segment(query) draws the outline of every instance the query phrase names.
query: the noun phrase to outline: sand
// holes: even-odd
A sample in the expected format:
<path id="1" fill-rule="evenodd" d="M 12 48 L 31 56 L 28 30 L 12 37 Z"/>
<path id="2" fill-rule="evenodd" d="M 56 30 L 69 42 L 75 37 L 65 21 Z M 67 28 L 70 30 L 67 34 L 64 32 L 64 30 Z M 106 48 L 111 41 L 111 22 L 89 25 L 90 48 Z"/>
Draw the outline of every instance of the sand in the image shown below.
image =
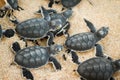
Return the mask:
<path id="1" fill-rule="evenodd" d="M 89 32 L 89 30 L 84 21 L 84 18 L 90 21 L 95 25 L 96 29 L 98 29 L 102 27 L 103 26 L 108 26 L 109 28 L 109 32 L 107 36 L 105 38 L 98 42 L 100 44 L 103 46 L 103 52 L 115 60 L 120 59 L 120 26 L 120 0 L 90 0 L 93 4 L 93 6 L 89 4 L 87 0 L 82 0 L 81 3 L 74 7 L 73 10 L 74 12 L 72 16 L 69 20 L 71 24 L 70 30 L 69 31 L 70 35 L 73 35 L 79 33 L 85 32 Z M 64 48 L 64 50 L 59 53 L 59 54 L 55 56 L 62 66 L 62 70 L 60 70 L 56 71 L 53 67 L 51 63 L 45 65 L 37 69 L 33 69 L 29 70 L 31 71 L 33 75 L 35 80 L 80 80 L 80 76 L 75 72 L 72 70 L 76 70 L 78 66 L 74 63 L 73 63 L 71 59 L 71 55 L 69 55 L 65 52 L 66 48 Z M 22 77 L 21 68 L 17 65 L 9 65 L 13 62 L 14 58 L 14 55 L 10 48 L 12 44 L 12 43 L 16 41 L 20 43 L 21 47 L 23 48 L 25 47 L 25 43 L 15 34 L 15 36 L 11 38 L 9 38 L 3 37 L 0 43 L 0 80 L 24 80 L 26 79 Z M 40 6 L 45 6 L 43 7 L 48 8 L 48 0 L 19 0 L 19 5 L 25 10 L 21 11 L 14 11 L 14 14 L 19 20 L 21 22 L 28 19 L 37 17 L 41 17 L 41 15 L 35 15 L 34 12 L 38 10 Z M 95 56 L 95 48 L 92 49 L 86 52 L 77 52 L 78 55 L 81 62 L 82 62 L 90 58 Z M 13 28 L 14 29 L 15 28 L 14 24 L 10 22 L 8 18 L 5 17 L 0 19 L 0 24 L 1 24 L 3 29 Z M 66 39 L 65 36 L 60 36 L 62 37 L 57 37 L 53 40 L 57 43 L 63 45 Z M 60 13 L 62 8 L 61 4 L 57 5 L 55 4 L 52 9 L 56 9 Z M 116 72 L 113 76 L 114 76 L 116 80 L 120 80 L 120 72 Z M 67 58 L 66 62 L 62 57 L 63 54 L 65 54 Z M 45 40 L 44 43 L 42 41 L 38 43 L 40 43 L 44 46 Z M 30 41 L 28 46 L 32 46 L 33 45 Z"/>

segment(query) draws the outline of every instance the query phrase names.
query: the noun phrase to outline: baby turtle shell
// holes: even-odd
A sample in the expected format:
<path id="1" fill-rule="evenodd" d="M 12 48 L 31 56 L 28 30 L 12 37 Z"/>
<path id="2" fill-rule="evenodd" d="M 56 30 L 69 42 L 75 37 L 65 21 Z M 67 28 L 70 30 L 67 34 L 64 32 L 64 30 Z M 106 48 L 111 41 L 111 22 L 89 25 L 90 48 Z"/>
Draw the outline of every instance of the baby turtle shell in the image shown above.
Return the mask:
<path id="1" fill-rule="evenodd" d="M 81 63 L 80 61 L 80 64 L 77 65 L 79 65 L 77 69 L 77 71 L 81 77 L 81 80 L 115 80 L 114 77 L 112 77 L 115 72 L 119 70 L 120 70 L 120 59 L 113 61 L 113 59 L 111 57 L 107 56 L 104 55 L 102 49 L 101 45 L 97 44 L 95 45 L 96 47 L 96 54 L 95 52 L 96 57 L 91 58 Z"/>
<path id="2" fill-rule="evenodd" d="M 81 51 L 87 50 L 93 47 L 94 47 L 94 46 L 96 43 L 97 42 L 96 37 L 94 34 L 95 33 L 87 32 L 86 33 L 82 33 L 74 35 L 68 38 L 65 43 L 66 47 L 67 47 L 74 50 L 78 51 L 82 50 Z"/>
<path id="3" fill-rule="evenodd" d="M 88 80 L 109 80 L 112 75 L 114 72 L 114 70 L 113 65 L 111 61 L 105 58 L 99 57 L 94 57 L 96 58 L 92 58 L 87 60 L 79 65 L 77 72 L 78 70 L 78 72 L 82 77 L 87 79 Z"/>
<path id="4" fill-rule="evenodd" d="M 79 3 L 80 3 L 81 0 L 61 0 L 62 5 L 67 8 L 70 8 L 75 6 Z"/>
<path id="5" fill-rule="evenodd" d="M 35 19 L 30 19 L 22 22 L 17 25 L 15 30 L 16 30 L 17 33 L 22 37 L 26 39 L 29 39 L 34 40 L 40 38 L 42 38 L 47 35 L 45 34 L 48 32 L 50 28 L 48 22 L 46 20 L 39 18 L 38 19 L 34 18 Z"/>
<path id="6" fill-rule="evenodd" d="M 49 53 L 46 48 L 38 46 L 33 46 L 35 47 L 28 47 L 23 49 L 19 51 L 18 52 L 16 56 L 15 57 L 15 61 L 17 64 L 27 68 L 37 68 L 41 66 L 46 64 L 49 60 L 49 56 L 50 58 Z"/>
<path id="7" fill-rule="evenodd" d="M 60 0 L 56 1 L 54 0 L 50 0 L 49 5 L 48 3 L 49 8 L 50 6 L 51 8 L 54 3 L 54 1 L 57 5 L 60 1 L 61 3 L 63 6 L 63 7 L 70 8 L 74 7 L 75 6 L 79 3 L 80 3 L 81 0 Z"/>
<path id="8" fill-rule="evenodd" d="M 22 69 L 22 73 L 25 78 L 26 76 L 26 79 L 34 80 L 34 78 L 32 74 L 29 70 L 29 69 L 33 68 L 37 68 L 42 66 L 49 62 L 52 62 L 57 70 L 61 70 L 62 66 L 61 68 L 61 64 L 52 56 L 54 55 L 61 51 L 62 49 L 62 45 L 59 45 L 55 44 L 48 47 L 38 46 L 33 46 L 22 49 L 21 49 L 19 44 L 18 42 L 14 42 L 12 45 L 12 49 L 15 53 L 15 57 L 14 61 L 19 65 L 20 65 Z"/>

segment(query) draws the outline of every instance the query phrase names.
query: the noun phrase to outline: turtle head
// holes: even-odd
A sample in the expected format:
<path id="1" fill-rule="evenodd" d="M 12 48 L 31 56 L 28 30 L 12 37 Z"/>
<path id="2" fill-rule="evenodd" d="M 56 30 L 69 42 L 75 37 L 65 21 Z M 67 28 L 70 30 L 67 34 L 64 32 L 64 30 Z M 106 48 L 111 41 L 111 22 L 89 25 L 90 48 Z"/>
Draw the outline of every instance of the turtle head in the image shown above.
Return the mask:
<path id="1" fill-rule="evenodd" d="M 99 29 L 96 33 L 97 33 L 97 37 L 102 38 L 104 38 L 108 33 L 109 28 L 107 27 L 103 27 Z"/>
<path id="2" fill-rule="evenodd" d="M 69 16 L 72 16 L 73 11 L 72 11 L 71 7 L 70 9 L 68 9 L 62 13 L 64 17 L 68 18 L 67 19 L 71 17 Z"/>
<path id="3" fill-rule="evenodd" d="M 120 70 L 120 59 L 119 59 L 115 61 L 114 60 L 115 68 L 116 70 Z"/>
<path id="4" fill-rule="evenodd" d="M 63 46 L 62 45 L 54 44 L 55 45 L 51 45 L 50 48 L 50 53 L 53 54 L 53 55 L 58 53 L 59 52 L 63 50 Z"/>

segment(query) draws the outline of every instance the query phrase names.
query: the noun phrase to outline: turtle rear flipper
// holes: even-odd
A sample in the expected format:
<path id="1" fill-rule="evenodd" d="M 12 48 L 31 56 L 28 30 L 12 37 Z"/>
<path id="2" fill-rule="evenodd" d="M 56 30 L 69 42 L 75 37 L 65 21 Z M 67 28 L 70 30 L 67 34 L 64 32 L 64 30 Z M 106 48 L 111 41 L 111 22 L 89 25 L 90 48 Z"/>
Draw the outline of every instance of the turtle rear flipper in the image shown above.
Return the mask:
<path id="1" fill-rule="evenodd" d="M 78 55 L 73 51 L 71 51 L 72 59 L 73 62 L 79 65 L 80 64 Z"/>
<path id="2" fill-rule="evenodd" d="M 20 46 L 18 42 L 14 42 L 12 45 L 13 52 L 14 50 L 16 53 L 20 50 L 21 50 Z"/>
<path id="3" fill-rule="evenodd" d="M 24 10 L 22 7 L 18 6 L 17 5 L 17 10 L 20 11 L 20 10 Z"/>
<path id="4" fill-rule="evenodd" d="M 27 69 L 26 68 L 22 68 L 22 72 L 24 77 L 26 77 L 26 79 L 34 80 L 32 73 Z"/>

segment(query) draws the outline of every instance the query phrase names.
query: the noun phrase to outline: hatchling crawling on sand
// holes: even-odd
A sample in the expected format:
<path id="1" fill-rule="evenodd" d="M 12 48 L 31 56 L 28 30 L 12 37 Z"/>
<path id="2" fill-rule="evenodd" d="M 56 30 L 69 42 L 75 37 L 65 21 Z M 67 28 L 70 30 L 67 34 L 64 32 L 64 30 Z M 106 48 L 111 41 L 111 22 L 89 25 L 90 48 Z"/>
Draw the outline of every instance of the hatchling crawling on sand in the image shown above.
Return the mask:
<path id="1" fill-rule="evenodd" d="M 47 45 L 50 45 L 54 43 L 53 41 L 54 35 L 58 33 L 58 34 L 63 31 L 64 31 L 65 34 L 65 32 L 67 26 L 69 30 L 69 24 L 68 26 L 67 20 L 72 14 L 72 10 L 69 9 L 65 11 L 62 13 L 61 14 L 63 18 L 59 18 L 57 17 L 53 19 L 53 17 L 49 16 L 52 14 L 49 14 L 48 10 L 47 10 L 43 7 L 41 7 L 41 13 L 43 17 L 44 18 L 35 18 L 29 19 L 20 23 L 18 23 L 15 29 L 19 36 L 21 37 L 25 40 L 31 40 L 35 41 L 39 39 L 42 39 L 47 36 L 49 37 Z M 57 33 L 54 32 L 58 31 L 57 32 Z M 64 20 L 64 25 L 63 23 Z M 64 29 L 65 27 L 65 30 Z"/>
<path id="2" fill-rule="evenodd" d="M 53 2 L 57 3 L 62 2 L 60 3 L 64 6 L 62 7 L 70 8 L 75 6 L 79 3 L 80 3 L 81 0 L 50 0 L 49 4 L 48 5 L 49 7 L 53 7 L 51 6 L 55 3 Z"/>
<path id="3" fill-rule="evenodd" d="M 61 46 L 63 45 L 59 45 L 55 44 L 48 47 L 36 46 L 27 47 L 23 49 L 21 49 L 19 44 L 18 42 L 14 42 L 12 45 L 12 48 L 15 53 L 15 57 L 14 61 L 20 66 L 22 67 L 22 70 L 23 76 L 27 78 L 28 79 L 34 80 L 34 76 L 33 78 L 32 74 L 28 69 L 38 68 L 48 63 L 49 62 L 53 62 L 54 65 L 57 70 L 61 70 L 61 68 L 62 68 L 60 64 L 53 56 L 54 55 L 61 51 L 63 47 Z"/>
<path id="4" fill-rule="evenodd" d="M 10 18 L 16 18 L 13 14 L 14 9 L 15 10 L 18 10 L 19 11 L 24 9 L 22 8 L 18 5 L 18 0 L 3 0 L 0 2 L 4 2 L 5 3 L 4 6 L 3 5 L 0 9 L 0 18 L 4 17 L 6 14 L 7 18 L 8 16 L 11 22 L 13 20 Z"/>
<path id="5" fill-rule="evenodd" d="M 112 58 L 104 56 L 103 52 L 102 51 L 102 47 L 98 44 L 96 44 L 96 56 L 98 57 L 94 57 L 87 60 L 79 64 L 77 71 L 81 77 L 81 80 L 115 80 L 112 76 L 116 71 L 120 70 L 120 59 L 113 61 Z"/>
<path id="6" fill-rule="evenodd" d="M 6 0 L 7 2 L 6 8 L 7 7 L 9 7 L 15 10 L 21 11 L 19 10 L 25 10 L 23 8 L 18 5 L 18 0 Z"/>
<path id="7" fill-rule="evenodd" d="M 65 8 L 71 8 L 75 6 L 81 2 L 81 0 L 48 0 L 50 1 L 48 5 L 48 7 L 52 7 L 52 6 L 55 2 L 57 4 L 61 2 L 61 3 L 63 6 L 62 10 Z M 91 1 L 87 0 L 91 5 L 92 5 Z"/>
<path id="8" fill-rule="evenodd" d="M 66 41 L 65 42 L 65 46 L 69 49 L 67 51 L 71 53 L 72 54 L 73 62 L 78 63 L 79 63 L 77 59 L 79 58 L 77 57 L 75 51 L 83 51 L 88 50 L 94 47 L 97 42 L 103 38 L 108 34 L 108 27 L 102 27 L 98 30 L 96 32 L 96 30 L 93 24 L 89 21 L 85 19 L 84 19 L 91 32 L 88 32 L 80 33 L 70 36 L 68 34 L 68 37 Z"/>
<path id="9" fill-rule="evenodd" d="M 70 27 L 70 24 L 68 20 L 72 14 L 72 9 L 69 9 L 61 13 L 57 13 L 57 11 L 53 9 L 47 9 L 47 11 L 50 15 L 51 21 L 52 24 L 62 24 L 60 25 L 64 27 L 62 27 L 57 29 L 58 30 L 53 31 L 55 37 L 56 36 L 60 36 L 64 34 L 68 34 L 68 31 Z M 40 14 L 41 13 L 41 9 L 40 9 L 35 13 Z M 62 21 L 57 21 L 57 20 L 61 20 Z M 52 20 L 53 20 L 53 21 L 52 22 Z M 55 23 L 55 22 L 56 22 L 57 23 Z"/>
<path id="10" fill-rule="evenodd" d="M 2 30 L 1 24 L 0 26 L 0 38 L 4 37 L 3 36 L 4 34 L 4 36 L 9 38 L 14 36 L 14 32 L 15 33 L 13 29 L 10 29 Z"/>

